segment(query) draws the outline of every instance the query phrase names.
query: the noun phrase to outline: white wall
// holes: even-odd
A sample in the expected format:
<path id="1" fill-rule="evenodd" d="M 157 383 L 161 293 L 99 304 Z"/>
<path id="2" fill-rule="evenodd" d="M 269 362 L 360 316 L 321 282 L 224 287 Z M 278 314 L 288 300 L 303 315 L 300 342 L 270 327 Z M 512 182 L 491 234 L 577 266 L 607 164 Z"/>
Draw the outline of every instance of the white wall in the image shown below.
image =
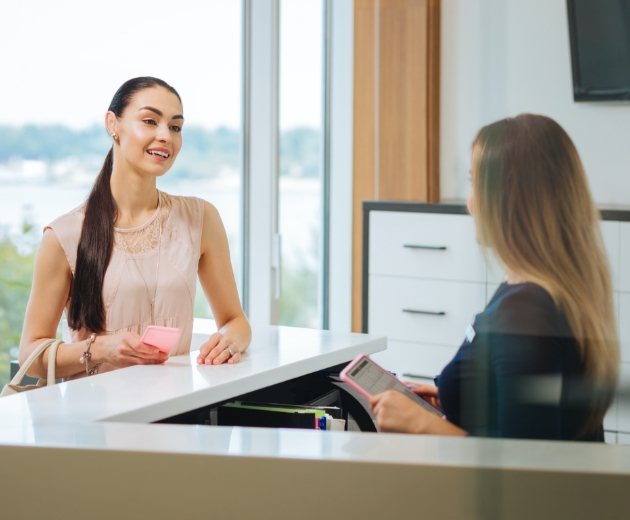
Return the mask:
<path id="1" fill-rule="evenodd" d="M 576 144 L 586 168 L 595 200 L 600 204 L 614 203 L 630 204 L 630 103 L 609 102 L 575 103 L 573 97 L 566 0 L 442 0 L 441 155 L 441 198 L 464 198 L 468 189 L 467 177 L 471 142 L 480 127 L 497 119 L 525 112 L 545 114 L 555 119 L 565 128 Z"/>

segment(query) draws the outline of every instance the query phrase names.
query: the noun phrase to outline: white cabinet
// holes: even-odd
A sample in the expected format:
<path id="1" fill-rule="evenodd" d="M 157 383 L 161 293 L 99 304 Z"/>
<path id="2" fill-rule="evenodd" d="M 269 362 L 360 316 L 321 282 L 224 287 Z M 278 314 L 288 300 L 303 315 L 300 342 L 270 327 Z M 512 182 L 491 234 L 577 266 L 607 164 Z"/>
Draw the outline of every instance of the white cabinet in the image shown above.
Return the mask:
<path id="1" fill-rule="evenodd" d="M 388 336 L 388 349 L 374 356 L 377 361 L 398 374 L 409 374 L 431 378 L 438 374 L 454 355 L 464 338 L 466 329 L 476 314 L 482 311 L 504 277 L 500 264 L 488 253 L 486 257 L 477 243 L 473 219 L 467 213 L 463 204 L 438 205 L 388 202 L 365 202 L 364 206 L 365 228 L 363 288 L 363 331 Z M 607 211 L 601 224 L 603 240 L 610 261 L 622 354 L 621 386 L 626 387 L 624 381 L 630 381 L 630 212 Z M 630 440 L 630 403 L 623 399 L 624 392 L 620 392 L 607 414 L 604 424 L 608 441 Z"/>
<path id="2" fill-rule="evenodd" d="M 367 278 L 369 299 L 367 321 L 371 333 L 388 335 L 388 351 L 374 358 L 393 371 L 399 373 L 411 373 L 425 377 L 434 377 L 452 357 L 463 340 L 467 325 L 472 322 L 475 313 L 483 309 L 486 299 L 486 276 L 484 260 L 478 251 L 473 220 L 467 214 L 404 213 L 392 211 L 375 211 L 370 213 L 369 270 Z"/>

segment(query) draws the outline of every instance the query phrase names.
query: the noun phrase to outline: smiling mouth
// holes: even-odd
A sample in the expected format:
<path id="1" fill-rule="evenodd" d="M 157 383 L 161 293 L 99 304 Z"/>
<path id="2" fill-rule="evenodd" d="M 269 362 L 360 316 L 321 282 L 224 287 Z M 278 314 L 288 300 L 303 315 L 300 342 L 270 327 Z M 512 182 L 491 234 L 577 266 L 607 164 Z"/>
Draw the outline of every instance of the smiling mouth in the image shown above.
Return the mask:
<path id="1" fill-rule="evenodd" d="M 149 153 L 151 155 L 166 159 L 170 157 L 170 154 L 166 152 L 154 150 L 148 150 L 147 153 Z"/>

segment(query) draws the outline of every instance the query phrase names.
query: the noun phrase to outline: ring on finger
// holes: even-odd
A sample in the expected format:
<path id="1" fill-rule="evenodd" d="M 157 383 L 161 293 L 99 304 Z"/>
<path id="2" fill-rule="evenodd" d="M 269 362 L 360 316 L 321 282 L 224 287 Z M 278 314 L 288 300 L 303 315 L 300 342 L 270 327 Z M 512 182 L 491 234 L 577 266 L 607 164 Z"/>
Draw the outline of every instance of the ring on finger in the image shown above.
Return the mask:
<path id="1" fill-rule="evenodd" d="M 231 358 L 232 357 L 238 352 L 236 350 L 230 347 L 229 347 L 226 349 L 229 353 Z"/>

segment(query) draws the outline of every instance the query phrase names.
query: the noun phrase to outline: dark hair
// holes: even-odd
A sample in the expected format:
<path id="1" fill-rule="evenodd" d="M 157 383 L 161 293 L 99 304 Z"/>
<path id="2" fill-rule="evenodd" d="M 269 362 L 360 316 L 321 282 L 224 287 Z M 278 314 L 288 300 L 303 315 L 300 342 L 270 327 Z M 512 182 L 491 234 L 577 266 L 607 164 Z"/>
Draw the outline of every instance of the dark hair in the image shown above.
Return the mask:
<path id="1" fill-rule="evenodd" d="M 76 266 L 71 291 L 70 305 L 68 315 L 68 323 L 73 330 L 85 329 L 94 332 L 101 332 L 105 330 L 105 309 L 102 292 L 105 273 L 111 258 L 114 235 L 114 225 L 117 215 L 117 207 L 111 191 L 110 181 L 113 163 L 113 149 L 110 148 L 86 202 L 85 215 L 77 251 Z M 122 84 L 114 95 L 108 109 L 118 117 L 120 117 L 135 94 L 142 90 L 153 87 L 162 87 L 175 94 L 181 103 L 181 98 L 174 88 L 162 80 L 154 77 L 138 77 L 129 80 Z"/>

